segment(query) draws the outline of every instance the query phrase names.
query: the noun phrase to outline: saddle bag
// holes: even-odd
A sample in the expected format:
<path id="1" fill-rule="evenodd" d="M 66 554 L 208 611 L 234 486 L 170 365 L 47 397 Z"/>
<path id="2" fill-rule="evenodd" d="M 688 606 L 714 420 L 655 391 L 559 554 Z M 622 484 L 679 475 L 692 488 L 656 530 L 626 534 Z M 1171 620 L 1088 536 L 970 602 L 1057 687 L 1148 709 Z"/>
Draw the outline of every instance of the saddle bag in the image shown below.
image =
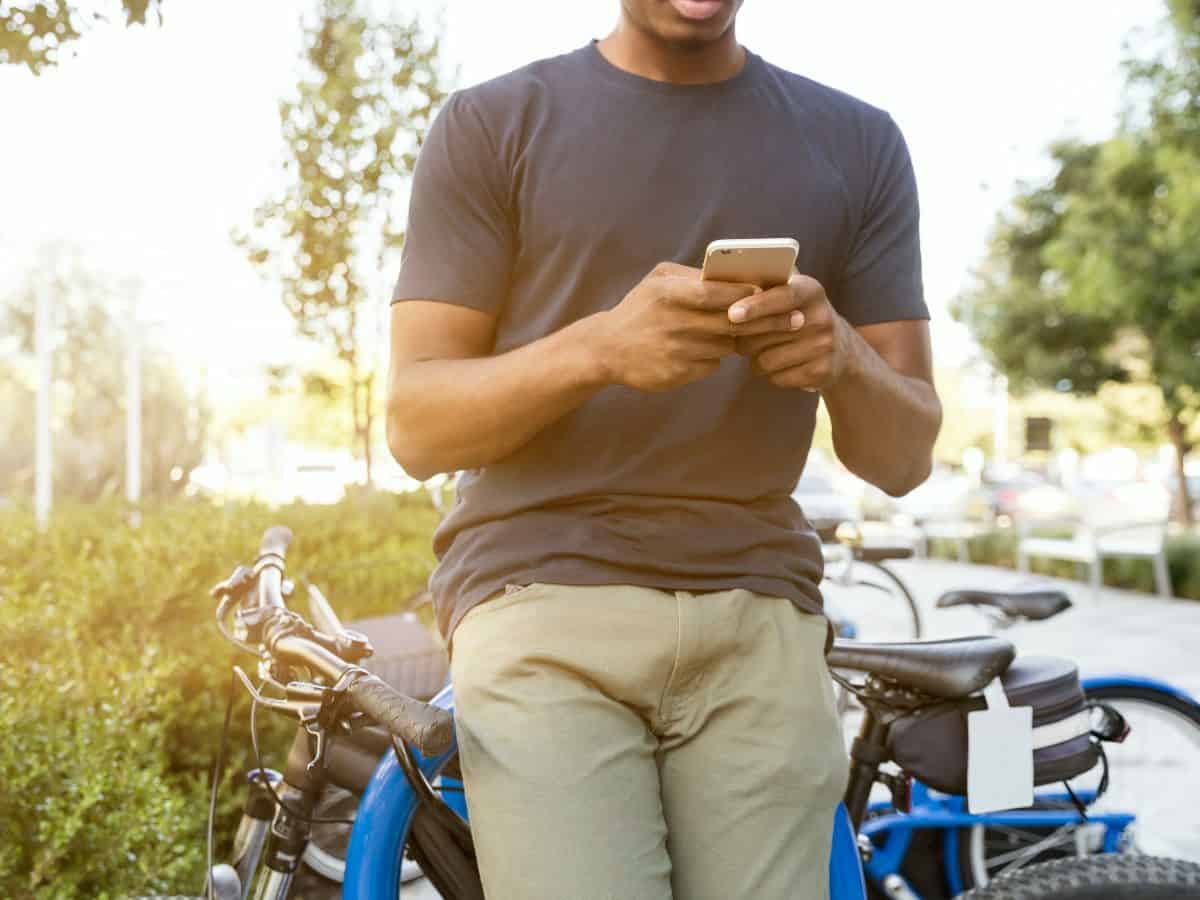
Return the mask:
<path id="1" fill-rule="evenodd" d="M 1091 770 L 1102 757 L 1097 738 L 1092 733 L 1091 716 L 1075 664 L 1066 659 L 1034 656 L 1017 658 L 1000 679 L 1011 707 L 1032 707 L 1035 786 L 1068 780 Z M 892 722 L 890 732 L 891 756 L 902 769 L 930 787 L 948 794 L 965 794 L 967 785 L 967 713 L 987 708 L 982 695 L 927 705 Z"/>

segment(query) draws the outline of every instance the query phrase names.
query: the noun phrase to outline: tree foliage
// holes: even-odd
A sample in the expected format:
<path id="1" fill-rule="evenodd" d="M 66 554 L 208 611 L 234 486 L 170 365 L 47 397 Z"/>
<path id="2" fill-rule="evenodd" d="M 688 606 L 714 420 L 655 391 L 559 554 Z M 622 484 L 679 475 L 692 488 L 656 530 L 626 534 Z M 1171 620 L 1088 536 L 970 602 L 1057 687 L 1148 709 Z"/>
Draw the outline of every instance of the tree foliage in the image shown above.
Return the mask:
<path id="1" fill-rule="evenodd" d="M 1181 496 L 1187 497 L 1181 459 L 1193 447 L 1188 430 L 1200 412 L 1200 179 L 1200 0 L 1169 0 L 1168 40 L 1158 57 L 1128 62 L 1130 96 L 1135 99 L 1118 134 L 1097 144 L 1061 143 L 1051 149 L 1056 172 L 1046 184 L 1023 186 L 993 233 L 974 287 L 955 303 L 954 314 L 971 326 L 990 359 L 1019 388 L 1042 386 L 1090 394 L 1109 382 L 1151 384 L 1161 392 L 1165 417 L 1162 426 L 1177 450 Z"/>
<path id="2" fill-rule="evenodd" d="M 995 226 L 985 259 L 976 274 L 976 285 L 954 303 L 953 314 L 966 323 L 998 369 L 1007 375 L 1013 388 L 1022 391 L 1045 386 L 1091 394 L 1107 381 L 1125 381 L 1125 371 L 1107 352 L 1116 337 L 1116 323 L 1085 308 L 1077 308 L 1063 303 L 1064 283 L 1045 257 L 1044 249 L 1061 235 L 1066 208 L 1064 197 L 1090 190 L 1095 179 L 1096 147 L 1075 143 L 1061 143 L 1050 150 L 1058 171 L 1047 184 L 1027 187 L 1013 201 L 1012 208 Z"/>
<path id="3" fill-rule="evenodd" d="M 398 196 L 414 166 L 420 142 L 445 94 L 438 68 L 438 42 L 425 37 L 417 18 L 401 22 L 378 20 L 357 0 L 321 0 L 315 21 L 306 26 L 305 73 L 296 94 L 280 103 L 282 134 L 287 147 L 285 190 L 256 209 L 250 233 L 234 234 L 254 264 L 279 281 L 283 301 L 301 334 L 322 343 L 345 366 L 346 395 L 352 408 L 354 436 L 370 466 L 374 377 L 363 302 L 384 302 L 374 291 L 373 281 L 387 252 L 399 246 L 403 236 L 396 214 Z M 309 387 L 333 397 L 338 386 L 317 378 Z"/>
<path id="4" fill-rule="evenodd" d="M 59 63 L 61 52 L 80 39 L 92 24 L 118 14 L 129 25 L 145 25 L 152 12 L 161 23 L 161 0 L 106 0 L 102 3 L 91 3 L 86 10 L 77 3 L 69 3 L 65 0 L 37 0 L 22 2 L 0 1 L 0 65 L 24 65 L 35 75 Z"/>
<path id="5" fill-rule="evenodd" d="M 0 493 L 28 497 L 33 485 L 34 395 L 32 368 L 34 306 L 38 293 L 49 293 L 55 321 L 53 454 L 55 494 L 86 501 L 119 494 L 124 487 L 126 407 L 126 321 L 118 313 L 128 308 L 129 284 L 113 284 L 60 252 L 44 256 L 27 276 L 21 288 L 8 298 L 0 317 L 3 331 L 17 335 L 20 358 L 0 368 L 0 459 Z M 190 397 L 181 378 L 164 354 L 142 341 L 142 494 L 149 498 L 178 494 L 187 481 L 181 476 L 201 461 L 208 413 Z"/>

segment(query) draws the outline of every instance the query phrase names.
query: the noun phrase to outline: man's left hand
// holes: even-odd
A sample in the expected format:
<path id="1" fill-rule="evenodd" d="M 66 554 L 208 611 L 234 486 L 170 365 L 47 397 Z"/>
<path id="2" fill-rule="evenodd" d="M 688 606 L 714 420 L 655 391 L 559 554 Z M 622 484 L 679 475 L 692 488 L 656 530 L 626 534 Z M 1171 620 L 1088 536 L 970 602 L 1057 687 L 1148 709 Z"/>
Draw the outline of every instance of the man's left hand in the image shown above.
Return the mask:
<path id="1" fill-rule="evenodd" d="M 786 285 L 775 287 L 736 302 L 729 309 L 738 354 L 752 358 L 754 371 L 767 377 L 774 385 L 815 391 L 829 388 L 844 375 L 852 355 L 853 327 L 833 309 L 822 285 L 815 279 L 795 273 Z M 762 333 L 746 333 L 761 330 L 764 320 L 776 322 L 781 327 Z"/>

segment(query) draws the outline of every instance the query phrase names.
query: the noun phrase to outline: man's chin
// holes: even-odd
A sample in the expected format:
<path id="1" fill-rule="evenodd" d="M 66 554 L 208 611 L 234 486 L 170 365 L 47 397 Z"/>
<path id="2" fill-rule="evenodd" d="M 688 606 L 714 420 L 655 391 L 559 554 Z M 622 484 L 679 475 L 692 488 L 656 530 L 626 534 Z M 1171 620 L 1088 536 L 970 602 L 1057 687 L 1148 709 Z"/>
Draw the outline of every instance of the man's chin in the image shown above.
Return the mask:
<path id="1" fill-rule="evenodd" d="M 726 8 L 726 0 L 669 0 L 669 4 L 680 18 L 697 24 L 710 22 L 721 17 Z"/>
<path id="2" fill-rule="evenodd" d="M 723 35 L 732 23 L 731 4 L 726 0 L 669 0 L 659 22 L 659 33 L 662 38 L 681 48 L 699 48 Z"/>

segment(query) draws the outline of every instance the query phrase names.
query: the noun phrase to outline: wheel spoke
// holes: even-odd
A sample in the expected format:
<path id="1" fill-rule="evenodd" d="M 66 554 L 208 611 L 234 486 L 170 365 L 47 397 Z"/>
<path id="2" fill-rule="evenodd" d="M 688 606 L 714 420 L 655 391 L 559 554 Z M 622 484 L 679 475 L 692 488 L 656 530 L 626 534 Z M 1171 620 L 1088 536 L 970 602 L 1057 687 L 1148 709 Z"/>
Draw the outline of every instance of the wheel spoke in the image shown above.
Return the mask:
<path id="1" fill-rule="evenodd" d="M 990 873 L 995 866 L 1000 868 L 999 874 L 1021 868 L 1044 852 L 1067 844 L 1074 845 L 1073 831 L 1077 826 L 1072 824 L 1059 827 L 1048 835 L 1040 836 L 1025 832 L 1020 833 L 1036 839 L 1024 847 L 987 859 L 987 865 Z"/>

